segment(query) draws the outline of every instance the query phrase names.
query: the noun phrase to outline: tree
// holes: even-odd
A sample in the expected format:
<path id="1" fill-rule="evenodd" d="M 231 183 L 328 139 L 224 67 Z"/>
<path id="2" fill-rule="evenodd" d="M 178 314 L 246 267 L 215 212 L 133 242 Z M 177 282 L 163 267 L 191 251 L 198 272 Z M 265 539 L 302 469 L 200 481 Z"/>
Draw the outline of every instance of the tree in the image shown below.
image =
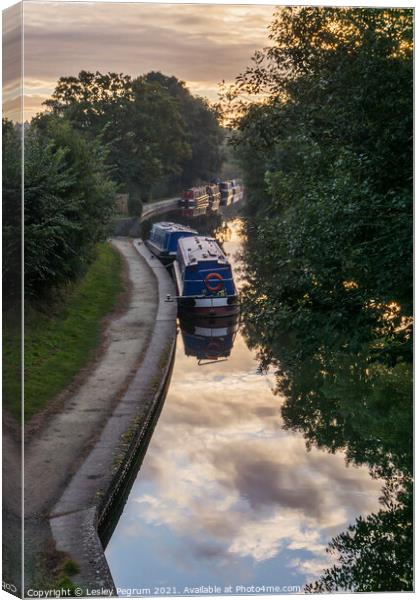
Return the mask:
<path id="1" fill-rule="evenodd" d="M 185 83 L 174 77 L 168 77 L 159 72 L 150 72 L 144 76 L 147 82 L 157 83 L 167 90 L 172 97 L 177 100 L 186 130 L 188 143 L 191 147 L 191 154 L 182 162 L 182 172 L 180 178 L 180 184 L 186 186 L 203 181 L 209 181 L 218 177 L 223 161 L 222 144 L 224 134 L 219 122 L 220 118 L 219 111 L 204 98 L 193 96 L 186 87 Z"/>
<path id="2" fill-rule="evenodd" d="M 263 369 L 271 364 L 277 370 L 279 391 L 286 397 L 282 410 L 285 426 L 303 433 L 309 447 L 314 444 L 331 452 L 344 451 L 349 462 L 368 465 L 373 477 L 383 477 L 389 487 L 394 479 L 402 482 L 391 503 L 384 502 L 384 509 L 350 527 L 330 544 L 339 563 L 325 573 L 309 591 L 409 589 L 412 584 L 412 550 L 409 539 L 411 500 L 409 491 L 412 476 L 412 10 L 302 8 L 281 8 L 271 26 L 271 47 L 256 54 L 253 65 L 238 77 L 236 88 L 229 90 L 230 111 L 236 113 L 234 143 L 243 170 L 248 197 L 244 262 L 246 283 L 242 295 L 244 329 L 249 345 L 258 348 Z M 261 94 L 256 102 L 243 101 L 252 94 Z"/>
<path id="3" fill-rule="evenodd" d="M 61 284 L 69 281 L 82 272 L 91 258 L 95 244 L 105 237 L 107 223 L 113 213 L 115 201 L 115 186 L 108 177 L 104 163 L 104 156 L 96 143 L 89 142 L 74 130 L 66 120 L 50 118 L 42 130 L 32 126 L 25 136 L 25 192 L 24 196 L 25 256 L 25 292 L 28 299 L 35 298 Z"/>
<path id="4" fill-rule="evenodd" d="M 22 267 L 21 245 L 22 241 L 22 213 L 21 209 L 22 195 L 22 153 L 21 132 L 20 128 L 7 119 L 3 119 L 2 129 L 2 209 L 3 223 L 2 227 L 3 265 L 2 277 L 4 294 L 4 304 L 6 308 L 15 304 L 20 304 Z"/>
<path id="5" fill-rule="evenodd" d="M 112 176 L 121 187 L 135 195 L 140 194 L 145 200 L 159 187 L 167 191 L 217 176 L 221 166 L 222 156 L 220 145 L 222 135 L 217 113 L 204 99 L 193 97 L 183 83 L 172 77 L 153 72 L 136 78 L 114 73 L 103 74 L 81 71 L 78 77 L 61 77 L 52 96 L 45 104 L 55 115 L 66 116 L 78 130 L 91 139 L 97 139 L 108 148 L 108 163 L 112 168 Z M 42 123 L 42 115 L 37 118 Z"/>
<path id="6" fill-rule="evenodd" d="M 259 272 L 273 272 L 270 285 L 259 308 L 277 308 L 275 317 L 278 327 L 305 320 L 310 328 L 315 313 L 340 327 L 344 319 L 353 320 L 356 314 L 368 313 L 381 321 L 388 305 L 399 304 L 401 322 L 412 317 L 412 144 L 412 14 L 405 10 L 285 8 L 280 10 L 271 27 L 273 46 L 256 56 L 256 64 L 238 78 L 237 94 L 263 92 L 267 94 L 265 101 L 246 106 L 237 121 L 236 147 L 245 175 L 249 212 L 255 216 L 253 230 L 269 250 L 270 260 L 258 265 Z"/>
<path id="7" fill-rule="evenodd" d="M 134 100 L 128 114 L 129 126 L 132 131 L 135 145 L 134 152 L 130 157 L 133 164 L 131 180 L 135 182 L 147 199 L 150 194 L 153 185 L 164 178 L 173 175 L 179 175 L 182 170 L 182 163 L 191 153 L 186 137 L 184 124 L 179 109 L 177 101 L 166 92 L 163 87 L 156 83 L 150 83 L 140 78 L 133 81 Z"/>

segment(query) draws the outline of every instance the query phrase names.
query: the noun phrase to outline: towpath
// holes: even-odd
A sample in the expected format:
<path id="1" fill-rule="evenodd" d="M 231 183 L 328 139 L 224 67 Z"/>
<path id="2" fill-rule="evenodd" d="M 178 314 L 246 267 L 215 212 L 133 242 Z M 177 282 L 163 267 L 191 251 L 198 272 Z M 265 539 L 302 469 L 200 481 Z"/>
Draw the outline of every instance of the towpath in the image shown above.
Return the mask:
<path id="1" fill-rule="evenodd" d="M 113 409 L 117 400 L 135 371 L 142 354 L 147 346 L 157 310 L 157 298 L 156 283 L 152 272 L 134 248 L 131 240 L 113 240 L 113 245 L 121 252 L 128 264 L 129 279 L 131 284 L 131 292 L 128 307 L 124 314 L 110 321 L 105 333 L 105 350 L 97 365 L 74 395 L 68 399 L 63 411 L 52 416 L 46 424 L 43 430 L 33 437 L 25 450 L 25 495 L 27 500 L 25 510 L 26 517 L 44 515 L 58 498 L 66 482 L 76 469 L 96 438 Z"/>
<path id="2" fill-rule="evenodd" d="M 101 434 L 138 371 L 146 353 L 158 318 L 160 279 L 156 274 L 156 269 L 135 247 L 130 238 L 115 238 L 110 241 L 123 256 L 127 267 L 129 294 L 126 310 L 110 318 L 103 336 L 102 350 L 93 366 L 88 366 L 86 375 L 74 391 L 66 394 L 65 403 L 40 420 L 40 426 L 25 439 L 24 473 L 25 523 L 25 579 L 37 583 L 38 557 L 51 539 L 49 517 L 69 484 L 97 443 Z M 10 486 L 6 485 L 5 512 L 11 533 L 10 555 L 20 554 L 17 541 L 20 537 L 20 483 L 10 481 Z M 3 432 L 5 445 L 8 450 L 3 456 L 4 472 L 19 472 L 13 467 L 20 462 L 21 451 L 18 440 L 19 434 L 6 427 Z M 178 199 L 174 198 L 148 205 L 143 218 L 176 205 Z M 13 582 L 20 579 L 18 561 L 13 561 L 8 572 Z M 97 464 L 91 478 L 101 478 L 101 470 L 110 472 L 110 463 Z"/>
<path id="3" fill-rule="evenodd" d="M 158 307 L 158 293 L 157 282 L 152 270 L 138 252 L 130 239 L 113 239 L 112 243 L 123 256 L 127 264 L 130 292 L 126 312 L 110 319 L 104 333 L 103 352 L 88 375 L 75 392 L 68 397 L 62 410 L 47 417 L 41 429 L 31 436 L 25 445 L 25 469 L 24 478 L 25 500 L 25 572 L 29 580 L 36 579 L 37 566 L 36 559 L 45 544 L 50 538 L 48 516 L 69 482 L 94 445 L 119 400 L 137 371 L 147 347 L 153 330 Z M 109 471 L 110 465 L 101 465 Z M 96 467 L 100 475 L 101 464 Z"/>

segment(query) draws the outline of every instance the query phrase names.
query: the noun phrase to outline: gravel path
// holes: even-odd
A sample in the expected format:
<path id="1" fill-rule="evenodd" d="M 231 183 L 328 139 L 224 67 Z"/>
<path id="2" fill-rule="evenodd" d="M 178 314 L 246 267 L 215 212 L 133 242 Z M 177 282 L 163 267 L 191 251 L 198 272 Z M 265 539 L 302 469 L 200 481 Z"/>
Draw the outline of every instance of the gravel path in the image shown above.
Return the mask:
<path id="1" fill-rule="evenodd" d="M 92 445 L 111 413 L 120 394 L 135 371 L 140 358 L 147 345 L 157 310 L 157 299 L 156 282 L 152 272 L 136 251 L 130 240 L 115 239 L 111 242 L 122 253 L 128 264 L 129 277 L 132 287 L 128 308 L 125 313 L 109 323 L 105 334 L 106 348 L 99 363 L 76 393 L 68 399 L 62 412 L 52 415 L 41 432 L 34 436 L 25 449 L 25 495 L 26 501 L 25 512 L 26 518 L 46 515 L 61 494 L 64 486 Z"/>

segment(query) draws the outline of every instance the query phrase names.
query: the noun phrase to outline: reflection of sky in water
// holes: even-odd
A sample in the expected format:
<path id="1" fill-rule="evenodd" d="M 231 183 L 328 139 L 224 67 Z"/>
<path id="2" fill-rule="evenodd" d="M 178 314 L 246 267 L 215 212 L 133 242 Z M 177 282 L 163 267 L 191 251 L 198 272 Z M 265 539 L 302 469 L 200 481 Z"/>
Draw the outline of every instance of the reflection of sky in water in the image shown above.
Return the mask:
<path id="1" fill-rule="evenodd" d="M 334 455 L 314 449 L 308 452 L 301 434 L 283 430 L 280 409 L 282 398 L 273 394 L 274 380 L 271 374 L 259 374 L 253 352 L 248 349 L 238 333 L 229 361 L 199 367 L 195 358 L 185 356 L 181 336 L 179 336 L 175 365 L 167 398 L 147 454 L 122 516 L 108 546 L 106 554 L 117 587 L 177 586 L 179 593 L 186 586 L 213 585 L 302 585 L 318 576 L 329 560 L 325 548 L 332 536 L 345 529 L 357 516 L 377 510 L 380 484 L 371 479 L 365 468 L 346 467 L 343 454 Z M 233 257 L 239 245 L 236 240 L 225 244 L 225 249 Z"/>

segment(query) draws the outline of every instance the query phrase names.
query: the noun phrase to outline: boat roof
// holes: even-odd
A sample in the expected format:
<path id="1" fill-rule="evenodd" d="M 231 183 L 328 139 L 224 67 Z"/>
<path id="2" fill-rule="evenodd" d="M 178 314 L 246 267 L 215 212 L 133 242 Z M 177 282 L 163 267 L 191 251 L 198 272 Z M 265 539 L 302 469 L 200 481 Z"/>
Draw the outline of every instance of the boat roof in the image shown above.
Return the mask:
<path id="1" fill-rule="evenodd" d="M 167 222 L 163 221 L 165 222 L 158 222 L 153 225 L 153 227 L 162 229 L 168 232 L 190 232 L 195 234 L 199 232 L 186 225 L 184 225 L 172 222 Z"/>
<path id="2" fill-rule="evenodd" d="M 202 236 L 190 236 L 192 237 L 182 238 L 178 241 L 178 246 L 181 252 L 185 264 L 187 265 L 196 264 L 200 262 L 213 261 L 217 261 L 221 264 L 228 265 L 229 263 L 225 255 L 219 245 L 217 241 L 213 238 Z"/>

